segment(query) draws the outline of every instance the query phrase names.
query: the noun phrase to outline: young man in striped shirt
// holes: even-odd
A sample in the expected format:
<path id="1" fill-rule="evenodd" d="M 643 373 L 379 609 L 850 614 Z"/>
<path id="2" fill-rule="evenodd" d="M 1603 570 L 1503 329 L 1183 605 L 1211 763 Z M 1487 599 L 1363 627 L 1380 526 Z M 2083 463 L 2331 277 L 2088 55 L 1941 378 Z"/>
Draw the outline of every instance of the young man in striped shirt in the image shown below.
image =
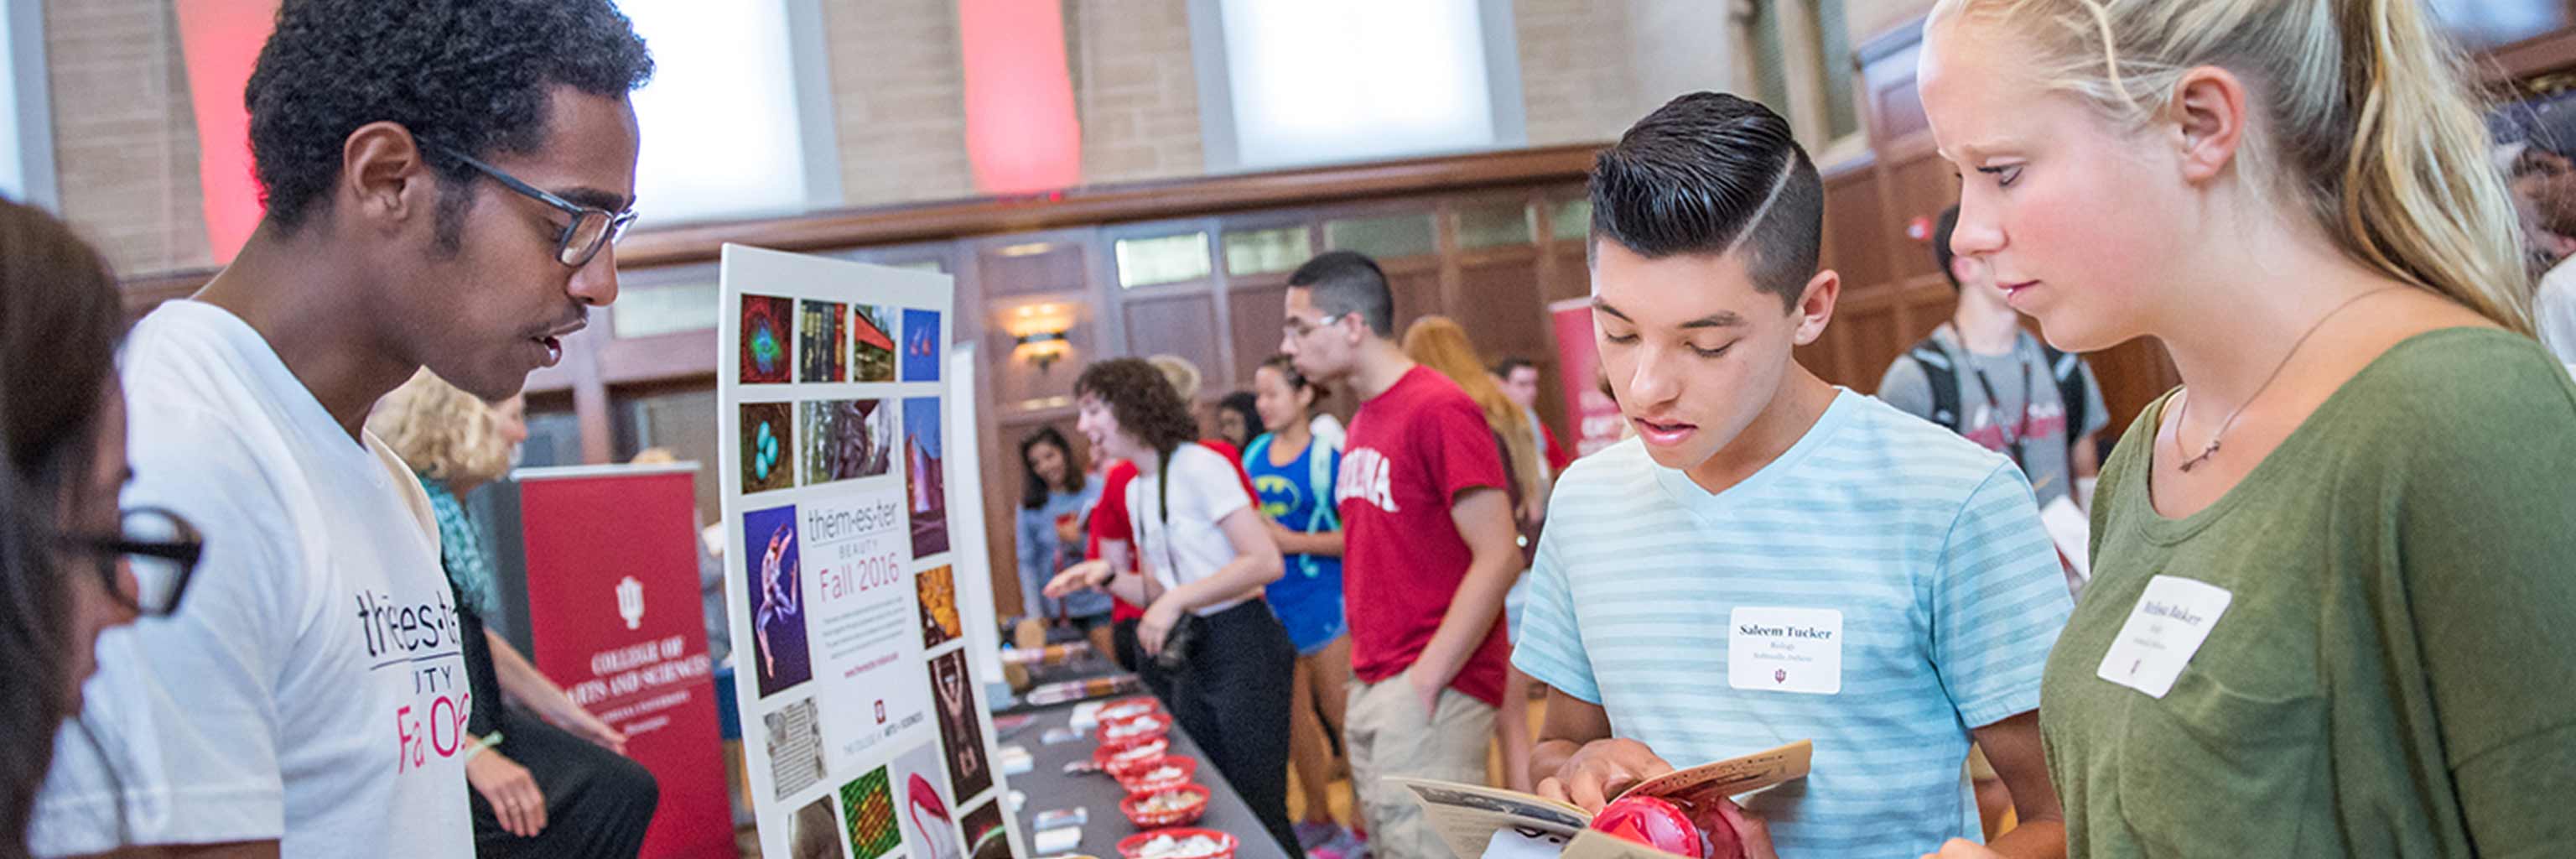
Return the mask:
<path id="1" fill-rule="evenodd" d="M 1915 856 L 1982 833 L 1963 765 L 1972 739 L 1983 745 L 2017 802 L 2022 825 L 1992 846 L 2012 857 L 2062 856 L 2065 838 L 2043 761 L 2037 720 L 2041 667 L 2072 603 L 2027 482 L 2008 460 L 1876 400 L 1827 384 L 1796 363 L 1792 353 L 1824 332 L 1839 292 L 1837 275 L 1817 270 L 1823 194 L 1817 173 L 1779 115 L 1736 97 L 1702 93 L 1680 97 L 1643 120 L 1599 158 L 1592 176 L 1592 283 L 1601 366 L 1637 436 L 1575 463 L 1560 480 L 1532 574 L 1514 665 L 1552 688 L 1532 768 L 1543 793 L 1590 808 L 1639 778 L 1808 738 L 1816 745 L 1809 777 L 1747 798 L 1739 814 L 1752 856 Z"/>

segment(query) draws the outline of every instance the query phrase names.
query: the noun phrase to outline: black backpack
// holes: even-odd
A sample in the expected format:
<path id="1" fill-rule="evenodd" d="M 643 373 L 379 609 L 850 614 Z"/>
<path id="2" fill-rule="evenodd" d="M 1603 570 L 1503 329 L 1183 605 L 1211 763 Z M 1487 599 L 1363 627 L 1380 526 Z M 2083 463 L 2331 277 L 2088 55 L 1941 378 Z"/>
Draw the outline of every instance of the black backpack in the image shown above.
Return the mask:
<path id="1" fill-rule="evenodd" d="M 1927 378 L 1932 399 L 1932 421 L 1956 433 L 1961 432 L 1963 419 L 1956 362 L 1946 345 L 1936 336 L 1927 336 L 1906 353 L 1921 367 Z M 2089 419 L 2088 405 L 2080 357 L 2054 349 L 2043 341 L 2038 344 L 2058 388 L 2066 414 L 2068 444 L 2071 453 Z"/>

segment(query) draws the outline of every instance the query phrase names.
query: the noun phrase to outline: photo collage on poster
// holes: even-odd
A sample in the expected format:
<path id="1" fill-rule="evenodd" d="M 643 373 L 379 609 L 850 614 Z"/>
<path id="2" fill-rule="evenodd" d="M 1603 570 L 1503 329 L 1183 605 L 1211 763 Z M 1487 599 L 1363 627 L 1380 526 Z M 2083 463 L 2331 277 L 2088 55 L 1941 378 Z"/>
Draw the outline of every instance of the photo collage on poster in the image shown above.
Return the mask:
<path id="1" fill-rule="evenodd" d="M 734 286 L 738 271 L 728 259 L 727 296 L 739 295 L 738 326 L 723 338 L 737 354 L 728 404 L 736 419 L 729 505 L 740 550 L 731 563 L 737 675 L 750 766 L 763 845 L 799 859 L 1008 859 L 1013 848 L 997 809 L 1003 787 L 993 769 L 980 687 L 970 671 L 948 521 L 945 298 L 905 302 L 870 293 L 864 280 L 837 295 L 790 283 Z"/>

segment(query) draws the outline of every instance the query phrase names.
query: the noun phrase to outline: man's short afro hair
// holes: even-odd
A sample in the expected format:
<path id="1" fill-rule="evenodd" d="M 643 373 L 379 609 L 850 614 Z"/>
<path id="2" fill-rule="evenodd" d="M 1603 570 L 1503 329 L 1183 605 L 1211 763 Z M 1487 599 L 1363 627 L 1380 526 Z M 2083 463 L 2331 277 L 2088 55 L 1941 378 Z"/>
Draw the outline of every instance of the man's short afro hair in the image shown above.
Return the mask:
<path id="1" fill-rule="evenodd" d="M 293 230 L 327 202 L 342 167 L 344 141 L 359 127 L 384 120 L 402 124 L 420 136 L 474 155 L 530 152 L 544 146 L 550 93 L 561 85 L 599 96 L 624 96 L 651 78 L 654 62 L 628 20 L 607 0 L 285 0 L 246 89 L 252 151 L 268 214 L 281 228 Z M 443 177 L 463 185 L 473 177 L 469 167 L 432 149 L 427 157 Z"/>

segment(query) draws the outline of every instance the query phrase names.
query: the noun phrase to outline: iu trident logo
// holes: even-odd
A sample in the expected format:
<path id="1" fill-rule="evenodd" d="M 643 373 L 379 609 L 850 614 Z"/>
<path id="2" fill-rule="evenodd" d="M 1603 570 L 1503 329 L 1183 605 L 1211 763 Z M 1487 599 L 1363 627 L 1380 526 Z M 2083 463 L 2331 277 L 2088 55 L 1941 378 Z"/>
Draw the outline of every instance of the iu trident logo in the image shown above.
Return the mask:
<path id="1" fill-rule="evenodd" d="M 629 630 L 637 630 L 644 613 L 643 593 L 640 583 L 631 576 L 626 576 L 617 586 L 616 590 L 619 612 Z"/>

